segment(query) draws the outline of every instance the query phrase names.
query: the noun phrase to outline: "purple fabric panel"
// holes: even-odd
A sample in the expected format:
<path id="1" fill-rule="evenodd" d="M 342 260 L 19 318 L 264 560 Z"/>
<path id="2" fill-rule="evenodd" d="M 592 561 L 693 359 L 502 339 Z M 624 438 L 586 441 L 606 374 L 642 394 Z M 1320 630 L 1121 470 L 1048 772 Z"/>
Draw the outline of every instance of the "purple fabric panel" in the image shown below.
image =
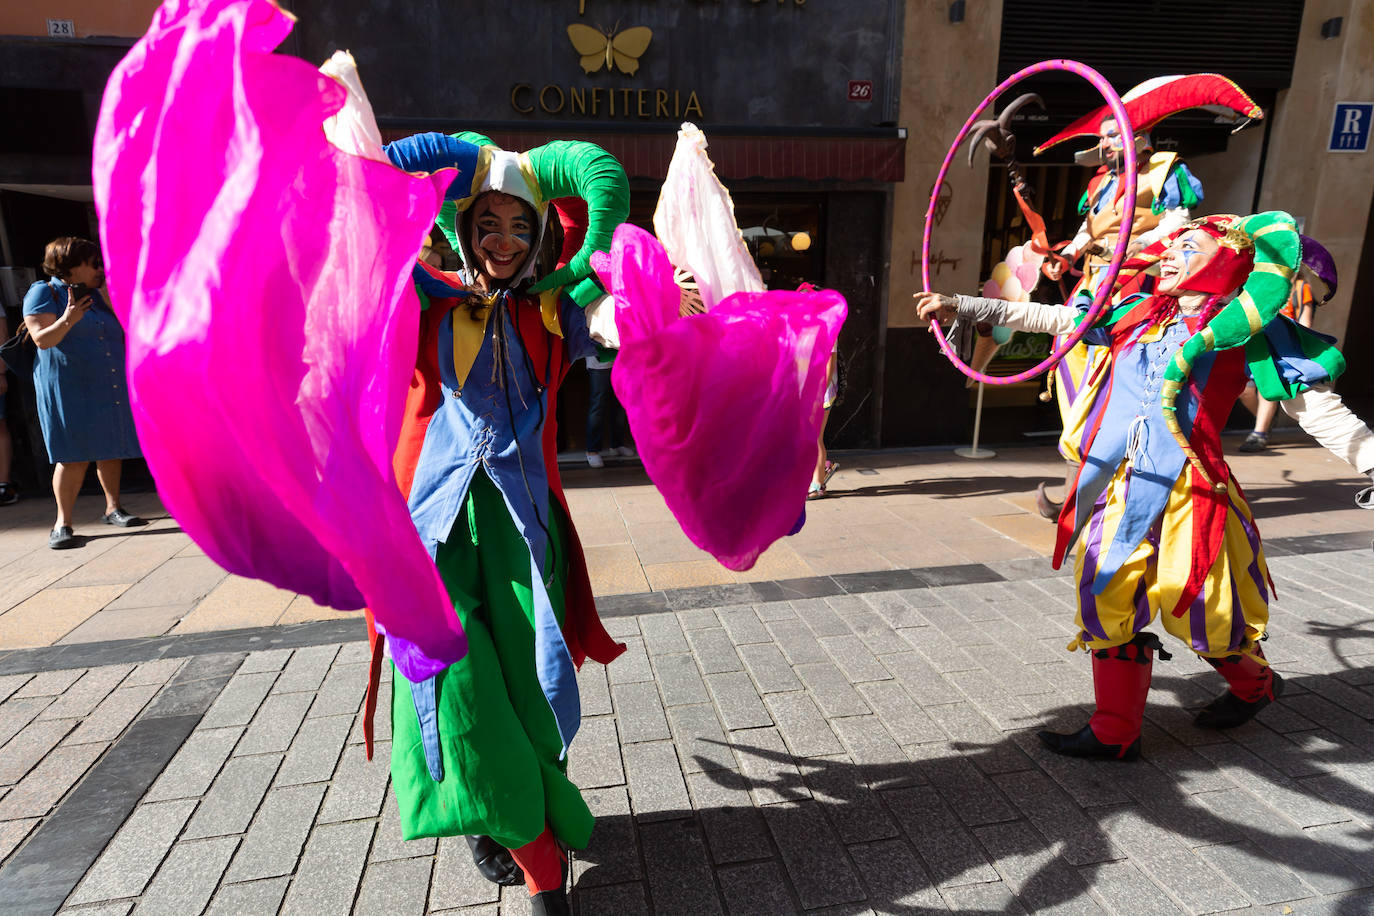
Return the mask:
<path id="1" fill-rule="evenodd" d="M 1234 499 L 1231 499 L 1231 510 L 1242 525 L 1252 556 L 1251 561 L 1247 568 L 1247 572 L 1266 604 L 1270 601 L 1268 584 L 1260 568 L 1260 561 L 1262 545 L 1257 527 L 1252 520 L 1248 520 L 1238 507 Z"/>
<path id="2" fill-rule="evenodd" d="M 1100 620 L 1097 595 L 1093 593 L 1092 584 L 1095 579 L 1100 551 L 1103 547 L 1102 534 L 1105 521 L 1105 507 L 1110 490 L 1109 486 L 1098 498 L 1093 510 L 1093 516 L 1088 524 L 1087 535 L 1079 545 L 1079 549 L 1084 551 L 1084 567 L 1078 586 L 1080 606 L 1080 614 L 1084 628 L 1095 637 L 1101 639 L 1107 638 Z"/>
<path id="3" fill-rule="evenodd" d="M 1146 577 L 1142 576 L 1138 584 L 1135 598 L 1136 614 L 1133 629 L 1134 633 L 1139 633 L 1149 625 L 1151 616 L 1148 589 Z"/>
<path id="4" fill-rule="evenodd" d="M 1061 360 L 1056 369 L 1058 383 L 1063 387 L 1067 400 L 1071 403 L 1076 399 L 1078 391 L 1076 383 L 1070 370 L 1065 361 Z M 1055 339 L 1057 345 L 1058 338 Z"/>
<path id="5" fill-rule="evenodd" d="M 1205 607 L 1206 594 L 1205 589 L 1195 597 L 1190 608 L 1190 632 L 1192 648 L 1198 652 L 1206 652 L 1209 648 Z"/>

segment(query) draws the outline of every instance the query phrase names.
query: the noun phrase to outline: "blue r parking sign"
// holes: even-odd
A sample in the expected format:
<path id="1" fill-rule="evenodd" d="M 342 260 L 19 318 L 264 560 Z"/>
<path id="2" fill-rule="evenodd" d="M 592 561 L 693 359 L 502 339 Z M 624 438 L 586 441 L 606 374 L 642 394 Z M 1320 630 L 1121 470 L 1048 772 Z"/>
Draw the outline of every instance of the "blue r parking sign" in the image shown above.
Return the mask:
<path id="1" fill-rule="evenodd" d="M 1374 118 L 1374 103 L 1337 102 L 1335 108 L 1331 137 L 1328 148 L 1328 152 L 1364 152 L 1368 149 L 1371 129 L 1371 122 Z"/>

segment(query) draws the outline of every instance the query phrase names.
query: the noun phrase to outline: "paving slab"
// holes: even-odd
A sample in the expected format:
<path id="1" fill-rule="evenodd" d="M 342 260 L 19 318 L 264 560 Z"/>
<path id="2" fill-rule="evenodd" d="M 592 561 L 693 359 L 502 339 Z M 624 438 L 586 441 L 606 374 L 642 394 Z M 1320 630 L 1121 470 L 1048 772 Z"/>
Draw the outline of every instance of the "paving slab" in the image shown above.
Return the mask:
<path id="1" fill-rule="evenodd" d="M 1033 735 L 1039 727 L 1078 728 L 1093 703 L 1087 660 L 1064 651 L 1073 615 L 1072 580 L 1014 552 L 1039 539 L 1023 493 L 942 500 L 918 491 L 971 466 L 893 454 L 873 461 L 907 492 L 819 506 L 791 552 L 813 567 L 776 579 L 713 575 L 687 581 L 700 560 L 666 561 L 640 581 L 673 582 L 671 591 L 629 593 L 605 602 L 607 629 L 629 649 L 608 669 L 590 662 L 579 672 L 585 722 L 570 754 L 570 772 L 599 821 L 589 847 L 570 856 L 577 913 L 981 913 L 1360 912 L 1374 897 L 1369 838 L 1374 829 L 1374 661 L 1362 598 L 1374 584 L 1374 558 L 1356 512 L 1304 513 L 1301 534 L 1266 539 L 1280 588 L 1266 651 L 1289 680 L 1289 694 L 1244 728 L 1217 734 L 1192 727 L 1191 715 L 1220 688 L 1213 672 L 1185 651 L 1155 673 L 1140 763 L 1117 765 L 1050 756 Z M 290 596 L 245 587 L 206 569 L 192 548 L 133 551 L 128 537 L 83 558 L 31 557 L 7 592 L 10 608 L 43 606 L 62 590 L 114 587 L 111 556 L 127 555 L 135 580 L 54 647 L 0 648 L 0 865 L 0 911 L 25 913 L 262 912 L 459 913 L 465 916 L 523 916 L 530 911 L 523 889 L 498 889 L 478 876 L 462 838 L 402 840 L 389 786 L 389 665 L 377 719 L 376 760 L 364 762 L 360 708 L 368 651 L 357 622 L 291 598 L 302 624 L 256 623 Z M 96 629 L 169 604 L 128 605 L 130 591 L 139 602 L 184 596 L 200 628 L 220 615 L 240 628 L 101 640 Z M 922 567 L 898 568 L 879 550 L 867 570 L 850 565 L 894 534 L 883 526 L 947 536 L 979 554 L 938 556 Z M 577 492 L 589 512 L 608 498 L 624 524 L 628 563 L 639 540 L 637 525 L 671 525 L 639 481 L 625 504 L 591 486 Z M 1019 486 L 980 465 L 981 488 Z M 820 546 L 832 534 L 860 546 Z M 70 643 L 83 630 L 97 641 Z"/>

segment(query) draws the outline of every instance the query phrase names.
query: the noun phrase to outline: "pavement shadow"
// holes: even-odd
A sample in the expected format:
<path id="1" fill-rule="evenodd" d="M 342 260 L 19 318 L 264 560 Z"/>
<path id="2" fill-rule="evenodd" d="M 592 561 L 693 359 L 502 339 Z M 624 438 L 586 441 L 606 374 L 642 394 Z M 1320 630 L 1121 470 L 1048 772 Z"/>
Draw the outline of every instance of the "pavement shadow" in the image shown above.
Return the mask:
<path id="1" fill-rule="evenodd" d="M 108 531 L 104 530 L 98 533 L 80 535 L 86 542 L 118 537 L 132 537 L 174 534 L 181 534 L 185 532 L 177 525 L 161 527 L 151 527 L 154 522 L 172 519 L 169 515 L 146 518 L 146 525 L 129 528 L 110 527 Z"/>
<path id="2" fill-rule="evenodd" d="M 1366 654 L 1363 652 L 1347 652 L 1348 644 L 1352 642 L 1374 640 L 1374 618 L 1343 624 L 1329 624 L 1318 621 L 1310 622 L 1306 634 L 1325 640 L 1330 648 L 1333 656 L 1348 670 L 1359 670 L 1357 666 L 1351 663 L 1350 656 Z"/>
<path id="3" fill-rule="evenodd" d="M 1062 477 L 1055 479 L 1046 475 L 1022 476 L 1002 476 L 981 477 L 941 477 L 910 480 L 899 484 L 895 483 L 840 489 L 828 490 L 826 499 L 856 497 L 876 497 L 906 495 L 920 495 L 938 499 L 950 499 L 974 496 L 997 496 L 1033 493 L 1037 484 L 1044 482 L 1048 484 L 1062 483 Z"/>
<path id="4" fill-rule="evenodd" d="M 947 912 L 942 892 L 958 899 L 960 912 L 986 913 L 1095 906 L 1091 893 L 1138 912 L 1206 911 L 1292 903 L 1299 914 L 1308 904 L 1342 916 L 1374 912 L 1374 831 L 1359 822 L 1374 823 L 1374 723 L 1337 705 L 1343 691 L 1353 691 L 1374 707 L 1371 696 L 1323 675 L 1294 675 L 1283 700 L 1240 729 L 1220 734 L 1191 726 L 1192 711 L 1211 698 L 1195 678 L 1156 674 L 1147 713 L 1144 758 L 1134 763 L 1074 760 L 1045 752 L 1029 727 L 987 744 L 955 741 L 909 746 L 910 760 L 856 764 L 847 757 L 798 757 L 784 749 L 743 741 L 705 743 L 734 751 L 740 769 L 723 769 L 719 752 L 692 756 L 694 809 L 601 817 L 591 847 L 579 855 L 579 889 L 641 879 L 639 863 L 663 858 L 663 834 L 674 836 L 676 880 L 648 880 L 651 895 L 670 887 L 687 896 L 653 901 L 654 912 L 699 912 L 706 905 L 681 889 L 719 869 L 782 881 L 778 860 L 790 879 L 782 889 L 758 889 L 744 912 L 793 912 L 824 906 L 833 914 Z M 1074 704 L 1045 710 L 1036 726 L 1071 732 L 1083 724 L 1085 711 Z M 1333 638 L 1374 639 L 1374 620 L 1330 630 Z M 1016 902 L 978 898 L 999 880 L 1016 894 Z M 700 805 L 711 797 L 734 797 L 738 804 Z M 736 886 L 718 878 L 728 901 Z M 1139 875 L 1153 875 L 1167 893 Z"/>
<path id="5" fill-rule="evenodd" d="M 1256 518 L 1261 521 L 1282 516 L 1325 512 L 1337 508 L 1355 508 L 1354 495 L 1360 488 L 1337 484 L 1295 483 L 1288 485 L 1245 487 L 1246 496 Z"/>

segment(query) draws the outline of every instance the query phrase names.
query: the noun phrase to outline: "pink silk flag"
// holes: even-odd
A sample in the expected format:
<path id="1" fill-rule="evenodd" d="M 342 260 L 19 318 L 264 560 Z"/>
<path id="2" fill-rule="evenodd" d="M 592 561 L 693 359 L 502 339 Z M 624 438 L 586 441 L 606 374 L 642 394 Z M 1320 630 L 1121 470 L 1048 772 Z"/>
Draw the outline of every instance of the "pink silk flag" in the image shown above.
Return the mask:
<path id="1" fill-rule="evenodd" d="M 294 19 L 268 0 L 167 0 L 106 86 L 95 139 L 93 180 L 111 301 L 127 331 L 131 406 L 146 458 L 168 510 L 209 556 L 233 573 L 258 578 L 339 609 L 371 608 L 405 677 L 419 682 L 462 657 L 467 644 L 435 567 L 416 532 L 393 472 L 392 458 L 418 341 L 419 304 L 409 275 L 453 171 L 418 178 L 390 166 L 376 147 L 371 158 L 344 151 L 326 138 L 324 122 L 354 100 L 343 85 L 300 59 L 271 53 L 290 32 Z M 363 95 L 361 115 L 376 129 Z"/>
<path id="2" fill-rule="evenodd" d="M 610 255 L 595 255 L 592 262 L 615 298 L 617 328 L 622 348 L 613 365 L 612 384 L 624 408 L 645 469 L 688 538 L 731 570 L 748 570 L 771 543 L 801 528 L 808 485 L 816 463 L 829 358 L 847 314 L 845 298 L 834 290 L 731 292 L 706 313 L 680 317 L 680 289 L 662 243 L 628 222 L 616 230 Z"/>

